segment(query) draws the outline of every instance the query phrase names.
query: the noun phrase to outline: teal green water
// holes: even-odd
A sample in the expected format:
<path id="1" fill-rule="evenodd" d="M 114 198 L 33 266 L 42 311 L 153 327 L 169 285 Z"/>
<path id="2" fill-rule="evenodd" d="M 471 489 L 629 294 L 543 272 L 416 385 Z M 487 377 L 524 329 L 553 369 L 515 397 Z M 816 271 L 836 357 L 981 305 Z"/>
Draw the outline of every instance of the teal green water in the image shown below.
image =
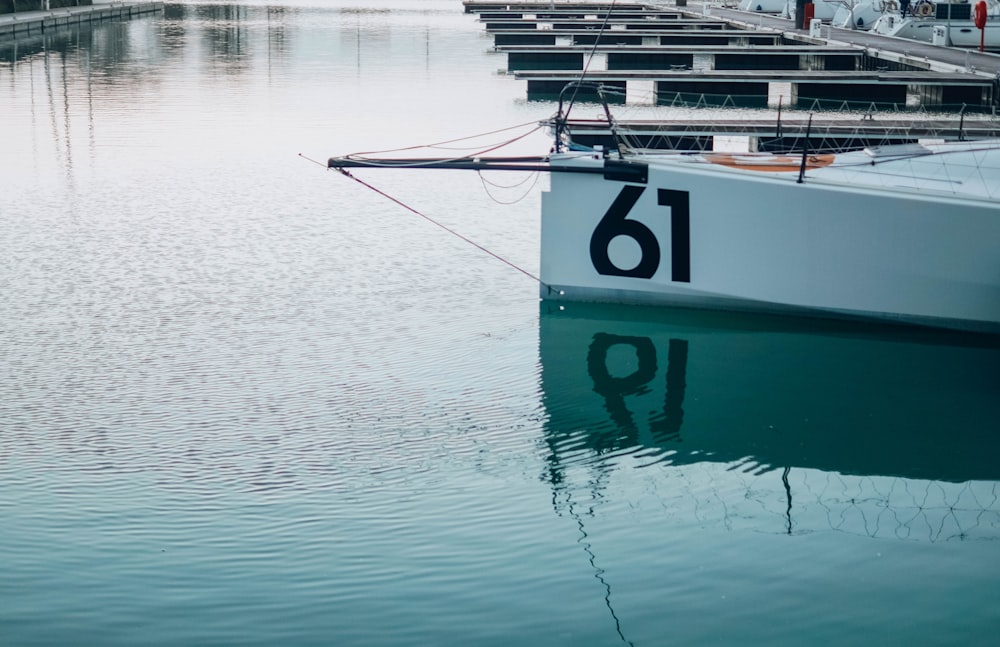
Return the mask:
<path id="1" fill-rule="evenodd" d="M 475 20 L 452 0 L 289 2 L 280 4 L 192 2 L 168 5 L 164 15 L 0 45 L 0 249 L 0 638 L 1 645 L 233 644 L 472 645 L 993 644 L 1000 625 L 1000 440 L 1000 344 L 995 340 L 884 328 L 670 310 L 539 304 L 537 283 L 385 199 L 308 161 L 348 152 L 438 141 L 543 119 L 555 106 L 528 100 Z M 537 273 L 539 195 L 547 180 L 385 170 L 363 178 L 532 273 Z M 546 137 L 538 132 L 520 146 L 544 151 Z"/>

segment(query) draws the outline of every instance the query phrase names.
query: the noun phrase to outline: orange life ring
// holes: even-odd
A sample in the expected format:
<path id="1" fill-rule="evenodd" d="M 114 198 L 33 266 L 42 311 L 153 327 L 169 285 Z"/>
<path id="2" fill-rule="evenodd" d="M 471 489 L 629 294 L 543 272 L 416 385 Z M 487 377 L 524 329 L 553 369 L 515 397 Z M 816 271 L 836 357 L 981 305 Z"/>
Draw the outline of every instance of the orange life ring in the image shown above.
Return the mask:
<path id="1" fill-rule="evenodd" d="M 927 2 L 919 4 L 917 13 L 921 16 L 929 16 L 934 12 L 934 8 L 933 3 Z"/>
<path id="2" fill-rule="evenodd" d="M 974 22 L 976 27 L 980 29 L 984 29 L 987 21 L 987 15 L 988 11 L 986 2 L 984 0 L 980 0 L 975 6 L 974 11 Z"/>

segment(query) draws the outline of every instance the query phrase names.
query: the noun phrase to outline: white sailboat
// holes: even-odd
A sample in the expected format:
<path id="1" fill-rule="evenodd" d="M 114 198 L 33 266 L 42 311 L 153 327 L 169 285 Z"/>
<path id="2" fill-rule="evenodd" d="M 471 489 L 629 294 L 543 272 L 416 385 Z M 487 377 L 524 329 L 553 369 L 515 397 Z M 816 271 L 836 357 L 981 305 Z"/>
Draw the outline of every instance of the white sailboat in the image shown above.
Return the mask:
<path id="1" fill-rule="evenodd" d="M 976 3 L 953 3 L 943 2 L 933 3 L 928 0 L 912 5 L 910 16 L 887 12 L 875 22 L 871 29 L 873 33 L 948 46 L 967 48 L 979 48 L 982 43 L 985 50 L 1000 50 L 1000 0 L 981 0 L 985 8 L 985 17 L 982 30 L 977 26 L 975 19 Z"/>
<path id="2" fill-rule="evenodd" d="M 775 14 L 792 19 L 796 18 L 796 0 L 741 0 L 737 9 L 750 12 Z M 846 4 L 855 2 L 855 0 L 812 0 L 812 17 L 828 22 L 832 20 L 840 8 Z"/>
<path id="3" fill-rule="evenodd" d="M 738 10 L 759 13 L 787 14 L 787 7 L 789 0 L 741 0 L 737 6 Z"/>
<path id="4" fill-rule="evenodd" d="M 855 2 L 850 0 L 839 4 L 830 22 L 833 27 L 863 30 L 870 30 L 877 19 L 885 13 L 899 14 L 900 8 L 897 0 L 862 0 Z"/>
<path id="5" fill-rule="evenodd" d="M 621 143 L 614 151 L 573 145 L 569 122 L 561 107 L 549 122 L 555 132 L 555 146 L 546 156 L 510 158 L 392 159 L 363 156 L 332 157 L 327 164 L 349 175 L 351 168 L 420 168 L 543 171 L 551 173 L 550 189 L 542 195 L 540 262 L 541 297 L 546 300 L 654 304 L 902 322 L 943 328 L 1000 333 L 1000 139 L 870 148 L 838 154 L 797 153 L 777 154 L 691 153 L 633 150 Z"/>
<path id="6" fill-rule="evenodd" d="M 812 18 L 830 23 L 834 18 L 838 10 L 846 3 L 852 2 L 855 0 L 812 0 Z M 793 20 L 797 17 L 797 3 L 793 0 L 789 0 L 786 15 Z M 809 28 L 808 23 L 804 27 Z"/>
<path id="7" fill-rule="evenodd" d="M 543 298 L 685 305 L 730 309 L 868 317 L 963 329 L 1000 331 L 1000 140 L 857 151 L 838 155 L 795 155 L 648 154 L 618 158 L 597 153 L 567 152 L 551 156 L 551 163 L 581 172 L 554 172 L 550 191 L 543 197 L 541 242 Z"/>

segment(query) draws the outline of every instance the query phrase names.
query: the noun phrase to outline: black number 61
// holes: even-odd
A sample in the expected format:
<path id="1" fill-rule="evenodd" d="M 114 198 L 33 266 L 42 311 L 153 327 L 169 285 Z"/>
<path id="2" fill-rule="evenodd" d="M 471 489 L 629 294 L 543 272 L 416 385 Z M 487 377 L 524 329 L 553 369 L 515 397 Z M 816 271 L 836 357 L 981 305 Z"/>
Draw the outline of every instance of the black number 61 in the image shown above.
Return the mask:
<path id="1" fill-rule="evenodd" d="M 627 219 L 628 215 L 644 191 L 646 187 L 625 185 L 595 228 L 590 240 L 590 254 L 593 265 L 599 274 L 611 276 L 621 276 L 647 279 L 652 277 L 659 268 L 661 255 L 659 244 L 654 233 L 642 222 Z M 671 207 L 671 280 L 677 282 L 690 282 L 690 222 L 689 193 L 685 191 L 658 189 L 658 205 Z M 631 237 L 639 245 L 641 253 L 640 262 L 630 270 L 617 267 L 610 259 L 608 249 L 611 242 L 617 236 Z"/>

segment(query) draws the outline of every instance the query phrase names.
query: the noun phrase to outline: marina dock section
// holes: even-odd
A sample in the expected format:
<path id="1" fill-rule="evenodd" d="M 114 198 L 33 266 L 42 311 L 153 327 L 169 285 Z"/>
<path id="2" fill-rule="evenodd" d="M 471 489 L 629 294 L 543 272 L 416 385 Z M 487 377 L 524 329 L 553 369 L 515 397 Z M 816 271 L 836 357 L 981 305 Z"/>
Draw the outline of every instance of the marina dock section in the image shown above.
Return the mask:
<path id="1" fill-rule="evenodd" d="M 619 103 L 673 105 L 692 101 L 737 107 L 777 107 L 780 103 L 793 107 L 834 107 L 842 104 L 861 106 L 872 104 L 903 109 L 921 109 L 933 111 L 956 110 L 960 108 L 990 110 L 994 103 L 994 81 L 970 74 L 918 71 L 854 71 L 849 74 L 836 70 L 642 70 L 588 71 L 587 78 L 614 90 Z M 527 97 L 541 99 L 557 96 L 566 83 L 579 79 L 579 74 L 571 71 L 519 71 L 514 77 L 528 81 Z"/>
<path id="2" fill-rule="evenodd" d="M 956 141 L 1000 137 L 1000 123 L 995 120 L 894 118 L 885 116 L 848 119 L 819 114 L 807 117 L 779 113 L 774 119 L 746 118 L 623 120 L 616 122 L 614 132 L 606 121 L 573 119 L 573 141 L 586 146 L 601 145 L 608 149 L 614 148 L 617 140 L 625 140 L 632 148 L 670 150 L 705 151 L 716 150 L 717 138 L 726 138 L 728 148 L 761 152 L 786 153 L 802 150 L 805 145 L 815 153 L 828 153 L 873 146 L 908 144 L 935 139 Z"/>
<path id="3" fill-rule="evenodd" d="M 465 0 L 465 12 L 474 13 L 494 40 L 494 50 L 507 55 L 507 72 L 526 83 L 528 99 L 552 99 L 567 83 L 585 75 L 588 81 L 603 84 L 605 96 L 615 103 L 657 105 L 706 105 L 744 107 L 785 107 L 811 110 L 858 109 L 995 115 L 1000 99 L 1000 56 L 812 23 L 809 29 L 795 29 L 794 21 L 774 15 L 741 11 L 712 2 L 638 3 L 516 2 L 504 3 Z"/>
<path id="4" fill-rule="evenodd" d="M 112 20 L 119 20 L 162 12 L 163 2 L 115 2 L 97 2 L 91 5 L 62 7 L 46 10 L 0 13 L 0 40 L 11 39 L 24 35 L 39 34 L 49 30 L 74 25 L 93 23 Z"/>

